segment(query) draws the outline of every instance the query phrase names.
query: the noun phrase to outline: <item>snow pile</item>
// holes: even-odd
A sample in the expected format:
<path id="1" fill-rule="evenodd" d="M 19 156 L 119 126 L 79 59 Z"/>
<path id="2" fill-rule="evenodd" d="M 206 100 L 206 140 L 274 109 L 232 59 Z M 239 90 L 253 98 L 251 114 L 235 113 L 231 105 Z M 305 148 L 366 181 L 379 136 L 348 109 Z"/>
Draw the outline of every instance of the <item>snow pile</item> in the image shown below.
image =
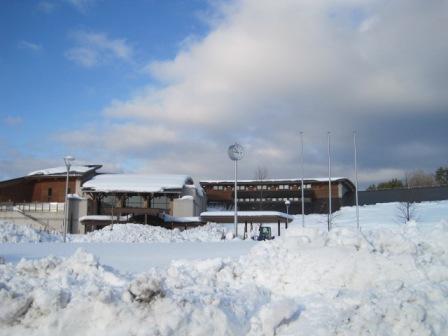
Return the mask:
<path id="1" fill-rule="evenodd" d="M 0 264 L 0 302 L 5 303 L 0 306 L 0 334 L 19 335 L 69 334 L 78 335 L 110 334 L 155 335 L 433 335 L 448 334 L 448 222 L 442 221 L 428 230 L 414 223 L 398 230 L 380 230 L 360 232 L 347 228 L 336 228 L 330 233 L 314 228 L 293 228 L 285 235 L 272 241 L 257 244 L 248 255 L 236 260 L 218 258 L 201 261 L 175 261 L 167 268 L 154 268 L 137 276 L 123 275 L 109 268 L 99 265 L 95 257 L 80 250 L 67 260 L 49 257 L 36 261 L 22 261 L 16 265 Z"/>
<path id="2" fill-rule="evenodd" d="M 172 230 L 161 227 L 138 224 L 117 224 L 112 226 L 107 226 L 100 230 L 93 231 L 83 235 L 70 235 L 69 241 L 78 243 L 83 242 L 113 242 L 136 243 L 167 242 L 200 241 L 220 241 L 225 234 L 220 226 L 213 224 L 209 224 L 181 231 L 177 229 Z"/>
<path id="3" fill-rule="evenodd" d="M 53 242 L 57 242 L 62 240 L 62 238 L 59 234 L 46 232 L 46 231 L 36 229 L 26 225 L 17 225 L 13 223 L 2 221 L 0 221 L 0 243 L 16 243 Z"/>

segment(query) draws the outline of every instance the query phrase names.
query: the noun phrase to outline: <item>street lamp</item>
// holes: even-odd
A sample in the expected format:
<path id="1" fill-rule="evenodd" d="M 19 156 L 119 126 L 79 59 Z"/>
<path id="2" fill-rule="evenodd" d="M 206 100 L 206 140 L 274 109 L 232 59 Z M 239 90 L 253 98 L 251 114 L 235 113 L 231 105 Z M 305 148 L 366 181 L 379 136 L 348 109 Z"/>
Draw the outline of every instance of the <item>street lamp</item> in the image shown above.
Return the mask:
<path id="1" fill-rule="evenodd" d="M 64 227 L 63 238 L 64 242 L 66 242 L 66 238 L 68 222 L 68 191 L 69 175 L 71 164 L 75 159 L 73 156 L 65 156 L 64 159 L 67 171 L 66 178 L 65 198 L 64 215 Z"/>
<path id="2" fill-rule="evenodd" d="M 235 175 L 234 190 L 234 219 L 235 233 L 235 237 L 239 236 L 238 235 L 238 231 L 237 204 L 237 172 L 238 174 L 237 166 L 237 162 L 243 158 L 244 154 L 244 149 L 240 144 L 236 143 L 228 147 L 228 155 L 231 160 L 234 161 L 234 171 Z"/>
<path id="3" fill-rule="evenodd" d="M 290 202 L 287 198 L 287 200 L 285 200 L 285 203 L 287 215 L 289 215 L 289 210 Z"/>

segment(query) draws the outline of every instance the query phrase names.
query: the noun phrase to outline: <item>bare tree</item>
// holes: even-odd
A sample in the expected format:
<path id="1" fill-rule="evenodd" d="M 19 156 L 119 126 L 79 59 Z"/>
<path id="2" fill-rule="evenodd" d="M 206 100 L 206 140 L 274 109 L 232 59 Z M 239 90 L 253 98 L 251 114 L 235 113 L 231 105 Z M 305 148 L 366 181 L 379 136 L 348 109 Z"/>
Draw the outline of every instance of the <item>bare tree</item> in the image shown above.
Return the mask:
<path id="1" fill-rule="evenodd" d="M 414 192 L 411 187 L 411 182 L 419 181 L 419 178 L 413 179 L 417 176 L 418 177 L 421 175 L 415 172 L 411 173 L 405 173 L 404 185 L 406 188 L 404 196 L 404 200 L 397 205 L 397 214 L 396 214 L 398 221 L 405 224 L 411 220 L 415 219 L 416 215 L 416 205 L 414 196 Z"/>
<path id="2" fill-rule="evenodd" d="M 258 166 L 255 171 L 255 179 L 259 182 L 262 182 L 267 179 L 269 173 L 267 167 L 263 166 Z M 259 191 L 260 196 L 259 207 L 260 210 L 263 210 L 263 187 L 262 183 L 260 183 L 260 187 Z"/>
<path id="3" fill-rule="evenodd" d="M 406 224 L 408 222 L 416 218 L 416 203 L 409 201 L 404 201 L 406 202 L 402 202 L 398 203 L 396 216 L 399 222 Z"/>
<path id="4" fill-rule="evenodd" d="M 434 186 L 437 184 L 434 175 L 423 172 L 425 171 L 420 170 L 417 170 L 407 173 L 405 178 L 406 180 L 406 187 L 412 188 L 413 187 L 419 187 Z"/>

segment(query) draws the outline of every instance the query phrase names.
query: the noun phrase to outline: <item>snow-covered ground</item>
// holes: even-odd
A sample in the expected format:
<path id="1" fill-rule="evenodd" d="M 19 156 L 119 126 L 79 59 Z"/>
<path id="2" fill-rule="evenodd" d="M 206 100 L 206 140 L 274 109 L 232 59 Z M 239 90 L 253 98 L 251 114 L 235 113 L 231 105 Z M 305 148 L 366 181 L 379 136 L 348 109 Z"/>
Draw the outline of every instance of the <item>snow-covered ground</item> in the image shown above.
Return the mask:
<path id="1" fill-rule="evenodd" d="M 226 229 L 216 224 L 211 224 L 182 231 L 178 229 L 171 230 L 160 227 L 138 224 L 130 224 L 117 224 L 112 226 L 108 226 L 101 230 L 94 231 L 87 234 L 71 234 L 67 235 L 67 241 L 75 243 L 89 243 L 93 242 L 106 243 L 110 242 L 133 243 L 168 242 L 203 241 L 203 242 L 218 241 L 222 240 L 226 234 Z M 51 233 L 36 229 L 30 226 L 14 224 L 0 221 L 0 243 L 30 243 L 53 242 L 63 242 L 63 236 L 57 233 Z"/>
<path id="2" fill-rule="evenodd" d="M 64 244 L 44 243 L 37 244 L 33 243 L 13 244 L 0 244 L 0 255 L 9 262 L 18 263 L 23 258 L 30 260 L 35 260 L 46 257 L 50 255 L 57 257 L 71 257 L 79 248 L 96 256 L 101 264 L 106 266 L 110 266 L 123 273 L 128 272 L 139 273 L 152 267 L 168 266 L 174 260 L 182 259 L 185 260 L 201 260 L 209 258 L 224 257 L 236 258 L 247 253 L 257 243 L 253 241 L 234 240 L 230 242 L 195 242 L 189 241 L 174 243 L 75 243 Z"/>
<path id="3" fill-rule="evenodd" d="M 396 220 L 396 204 L 385 204 L 361 208 L 361 232 L 355 230 L 355 208 L 345 208 L 335 215 L 334 229 L 330 233 L 326 232 L 325 215 L 306 216 L 306 227 L 302 229 L 300 215 L 281 236 L 272 241 L 256 243 L 249 252 L 238 258 L 221 257 L 203 260 L 173 260 L 168 266 L 146 269 L 142 268 L 140 274 L 123 273 L 108 266 L 101 265 L 93 254 L 80 250 L 66 258 L 50 257 L 14 262 L 2 251 L 5 260 L 0 269 L 0 335 L 40 335 L 59 334 L 82 335 L 308 335 L 448 335 L 448 202 L 421 203 L 417 210 L 417 220 L 405 225 Z M 235 248 L 235 240 L 212 243 L 189 243 L 192 249 L 205 244 L 228 247 L 229 251 Z M 40 246 L 76 246 L 72 244 L 33 244 L 38 251 Z M 131 249 L 123 247 L 122 257 L 133 255 Z M 167 243 L 167 247 L 181 246 L 187 243 Z M 122 244 L 127 246 L 156 244 Z"/>
<path id="4" fill-rule="evenodd" d="M 61 241 L 62 237 L 58 234 L 54 233 L 50 233 L 45 231 L 36 229 L 30 226 L 24 225 L 18 225 L 4 221 L 0 221 L 0 243 L 13 243 L 46 242 L 54 242 Z"/>
<path id="5" fill-rule="evenodd" d="M 181 231 L 178 229 L 171 230 L 159 227 L 137 224 L 116 224 L 118 225 L 108 226 L 101 230 L 91 232 L 85 235 L 70 235 L 69 240 L 73 242 L 115 242 L 138 243 L 163 242 L 201 241 L 205 242 L 222 240 L 225 236 L 225 230 L 221 227 L 215 224 L 210 224 Z"/>

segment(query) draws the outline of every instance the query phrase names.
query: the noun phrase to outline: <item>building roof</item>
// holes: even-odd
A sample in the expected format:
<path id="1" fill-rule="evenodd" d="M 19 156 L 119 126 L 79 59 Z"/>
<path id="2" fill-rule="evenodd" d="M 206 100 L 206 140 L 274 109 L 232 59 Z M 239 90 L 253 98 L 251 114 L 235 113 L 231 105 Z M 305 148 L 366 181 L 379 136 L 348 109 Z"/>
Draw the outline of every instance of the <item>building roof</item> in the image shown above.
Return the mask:
<path id="1" fill-rule="evenodd" d="M 58 167 L 50 168 L 34 171 L 29 173 L 27 176 L 53 176 L 66 175 L 67 171 L 67 170 L 66 166 L 62 166 Z M 92 172 L 102 167 L 102 165 L 72 165 L 70 168 L 69 174 L 72 175 L 83 175 L 89 172 Z"/>
<path id="2" fill-rule="evenodd" d="M 238 211 L 238 219 L 239 223 L 244 222 L 252 222 L 269 223 L 273 223 L 279 221 L 292 221 L 294 217 L 285 213 L 274 211 Z M 208 211 L 206 212 L 202 212 L 200 215 L 201 220 L 214 222 L 221 223 L 232 223 L 234 220 L 234 211 Z"/>
<path id="3" fill-rule="evenodd" d="M 93 192 L 118 192 L 141 193 L 153 193 L 178 192 L 183 189 L 186 185 L 193 185 L 193 181 L 191 177 L 186 175 L 153 175 L 131 174 L 103 174 L 92 177 L 92 179 L 84 183 L 82 187 L 82 191 Z"/>
<path id="4" fill-rule="evenodd" d="M 188 217 L 183 217 L 173 216 L 165 214 L 161 214 L 160 217 L 164 222 L 169 223 L 173 222 L 174 223 L 203 223 L 203 221 L 199 218 L 201 217 L 196 217 L 192 216 Z"/>

